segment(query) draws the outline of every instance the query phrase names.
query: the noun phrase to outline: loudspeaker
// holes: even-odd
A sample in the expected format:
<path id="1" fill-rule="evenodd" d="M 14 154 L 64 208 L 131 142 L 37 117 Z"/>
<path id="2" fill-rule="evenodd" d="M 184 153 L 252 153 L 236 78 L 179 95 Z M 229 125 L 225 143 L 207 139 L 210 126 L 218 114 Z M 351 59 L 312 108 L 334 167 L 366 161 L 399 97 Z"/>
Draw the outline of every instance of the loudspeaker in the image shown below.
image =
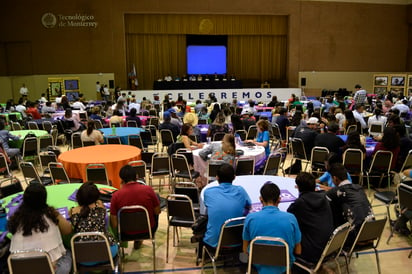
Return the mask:
<path id="1" fill-rule="evenodd" d="M 306 78 L 304 77 L 302 78 L 301 79 L 301 86 L 306 86 Z"/>
<path id="2" fill-rule="evenodd" d="M 115 85 L 114 84 L 114 80 L 109 80 L 109 87 L 110 89 L 114 89 Z"/>

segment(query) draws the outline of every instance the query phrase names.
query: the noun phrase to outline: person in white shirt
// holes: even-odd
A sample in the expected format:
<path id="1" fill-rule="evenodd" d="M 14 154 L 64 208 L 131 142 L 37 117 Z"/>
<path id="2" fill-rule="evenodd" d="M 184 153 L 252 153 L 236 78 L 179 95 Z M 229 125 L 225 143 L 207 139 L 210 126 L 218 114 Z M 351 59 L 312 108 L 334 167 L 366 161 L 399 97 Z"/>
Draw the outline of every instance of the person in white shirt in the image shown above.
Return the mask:
<path id="1" fill-rule="evenodd" d="M 356 106 L 355 104 L 355 110 L 353 112 L 354 117 L 361 125 L 362 129 L 364 129 L 368 128 L 368 126 L 365 121 L 363 115 L 362 115 L 364 110 L 362 105 L 361 104 L 357 104 Z"/>
<path id="2" fill-rule="evenodd" d="M 20 87 L 20 94 L 23 96 L 28 96 L 29 91 L 28 90 L 28 89 L 23 82 L 21 89 Z"/>
<path id="3" fill-rule="evenodd" d="M 24 102 L 23 98 L 20 98 L 18 102 L 18 104 L 15 108 L 16 111 L 21 113 L 21 114 L 23 118 L 27 117 L 26 112 L 26 108 L 23 103 Z"/>
<path id="4" fill-rule="evenodd" d="M 408 102 L 405 98 L 404 100 L 401 100 L 397 101 L 395 105 L 391 108 L 392 110 L 397 109 L 399 110 L 400 114 L 404 113 L 408 113 L 410 109 L 409 110 Z"/>
<path id="5" fill-rule="evenodd" d="M 171 75 L 169 73 L 168 75 L 164 77 L 164 80 L 168 82 L 172 81 L 173 79 Z"/>
<path id="6" fill-rule="evenodd" d="M 104 99 L 105 101 L 109 101 L 110 99 L 110 93 L 109 89 L 107 85 L 104 85 L 103 91 Z"/>
<path id="7" fill-rule="evenodd" d="M 86 108 L 82 102 L 80 102 L 79 98 L 76 98 L 76 101 L 72 104 L 72 108 L 74 109 L 78 109 L 79 110 L 84 111 Z"/>
<path id="8" fill-rule="evenodd" d="M 130 103 L 128 107 L 128 110 L 130 113 L 131 109 L 135 108 L 136 109 L 136 113 L 140 113 L 140 107 L 141 107 L 139 103 L 135 101 L 137 100 L 134 98 L 132 98 Z"/>
<path id="9" fill-rule="evenodd" d="M 42 93 L 41 96 L 40 100 L 39 98 L 39 103 L 42 104 L 46 103 L 48 101 L 45 96 L 47 95 L 44 93 Z"/>
<path id="10" fill-rule="evenodd" d="M 42 107 L 41 112 L 42 114 L 47 113 L 53 113 L 57 110 L 53 107 L 52 106 L 51 101 L 50 103 L 49 101 L 44 104 L 46 105 Z"/>

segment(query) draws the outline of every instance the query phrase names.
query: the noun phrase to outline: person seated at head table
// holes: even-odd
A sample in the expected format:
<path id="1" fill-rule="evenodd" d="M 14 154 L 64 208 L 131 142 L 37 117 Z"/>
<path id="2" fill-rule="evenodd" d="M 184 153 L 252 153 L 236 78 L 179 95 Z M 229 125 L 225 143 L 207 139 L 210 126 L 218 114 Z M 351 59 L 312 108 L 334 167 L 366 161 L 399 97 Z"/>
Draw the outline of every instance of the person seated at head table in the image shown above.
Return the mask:
<path id="1" fill-rule="evenodd" d="M 222 162 L 227 163 L 233 165 L 235 158 L 236 154 L 235 139 L 232 134 L 225 134 L 221 142 L 219 143 L 214 142 L 204 148 L 199 152 L 199 156 L 205 161 L 207 161 L 210 154 L 210 163 L 217 162 Z"/>
<path id="2" fill-rule="evenodd" d="M 186 149 L 192 150 L 196 149 L 203 148 L 204 144 L 195 142 L 188 137 L 191 135 L 193 135 L 193 128 L 191 124 L 187 123 L 184 123 L 182 127 L 181 132 L 179 136 L 177 136 L 177 142 L 175 143 L 183 143 Z"/>
<path id="3" fill-rule="evenodd" d="M 74 233 L 89 232 L 103 232 L 109 241 L 112 257 L 116 256 L 118 252 L 118 248 L 115 239 L 106 229 L 106 209 L 102 201 L 99 199 L 100 193 L 96 185 L 92 182 L 86 182 L 81 185 L 76 194 L 76 198 L 78 206 L 71 208 L 69 213 L 73 227 Z M 100 262 L 95 263 L 87 263 L 94 265 Z"/>
<path id="4" fill-rule="evenodd" d="M 72 261 L 71 252 L 64 247 L 61 235 L 68 235 L 72 233 L 72 225 L 55 209 L 47 204 L 47 192 L 45 187 L 39 183 L 31 183 L 26 188 L 23 195 L 23 201 L 14 214 L 8 219 L 8 231 L 14 235 L 11 239 L 10 250 L 12 252 L 26 250 L 41 249 L 48 253 L 55 269 L 56 273 L 70 273 L 72 265 Z"/>
<path id="5" fill-rule="evenodd" d="M 93 121 L 89 120 L 87 125 L 87 129 L 82 131 L 81 136 L 81 140 L 84 142 L 91 141 L 95 143 L 95 145 L 98 145 L 104 141 L 103 135 L 100 131 L 95 129 L 95 124 Z"/>

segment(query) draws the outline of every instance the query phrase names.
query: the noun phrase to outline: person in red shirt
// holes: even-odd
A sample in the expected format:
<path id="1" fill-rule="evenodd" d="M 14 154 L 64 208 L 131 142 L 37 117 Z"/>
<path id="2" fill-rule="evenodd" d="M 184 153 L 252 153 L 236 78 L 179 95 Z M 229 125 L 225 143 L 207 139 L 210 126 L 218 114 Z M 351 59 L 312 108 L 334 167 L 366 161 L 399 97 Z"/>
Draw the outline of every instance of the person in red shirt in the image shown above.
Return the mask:
<path id="1" fill-rule="evenodd" d="M 41 116 L 37 108 L 38 104 L 37 102 L 29 102 L 29 106 L 26 111 L 26 114 L 30 114 L 34 120 L 41 119 Z"/>

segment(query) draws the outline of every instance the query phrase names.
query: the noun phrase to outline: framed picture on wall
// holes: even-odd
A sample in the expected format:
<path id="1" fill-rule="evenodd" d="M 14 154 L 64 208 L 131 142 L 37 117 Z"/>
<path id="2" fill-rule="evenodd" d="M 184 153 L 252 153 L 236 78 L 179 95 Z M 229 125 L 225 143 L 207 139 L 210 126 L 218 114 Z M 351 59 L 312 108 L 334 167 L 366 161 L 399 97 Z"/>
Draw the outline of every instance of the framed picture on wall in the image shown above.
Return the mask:
<path id="1" fill-rule="evenodd" d="M 374 85 L 377 86 L 387 86 L 388 84 L 388 76 L 375 76 L 375 78 Z"/>
<path id="2" fill-rule="evenodd" d="M 374 93 L 377 94 L 385 94 L 387 91 L 387 87 L 374 87 Z"/>
<path id="3" fill-rule="evenodd" d="M 393 86 L 390 90 L 392 94 L 393 93 L 397 95 L 403 95 L 404 91 L 404 88 L 393 88 Z"/>
<path id="4" fill-rule="evenodd" d="M 412 75 L 408 75 L 408 87 L 412 87 Z"/>
<path id="5" fill-rule="evenodd" d="M 391 81 L 391 86 L 404 86 L 405 84 L 405 76 L 392 76 Z"/>
<path id="6" fill-rule="evenodd" d="M 61 82 L 49 82 L 50 86 L 50 95 L 53 96 L 59 96 L 61 92 L 62 84 Z"/>

